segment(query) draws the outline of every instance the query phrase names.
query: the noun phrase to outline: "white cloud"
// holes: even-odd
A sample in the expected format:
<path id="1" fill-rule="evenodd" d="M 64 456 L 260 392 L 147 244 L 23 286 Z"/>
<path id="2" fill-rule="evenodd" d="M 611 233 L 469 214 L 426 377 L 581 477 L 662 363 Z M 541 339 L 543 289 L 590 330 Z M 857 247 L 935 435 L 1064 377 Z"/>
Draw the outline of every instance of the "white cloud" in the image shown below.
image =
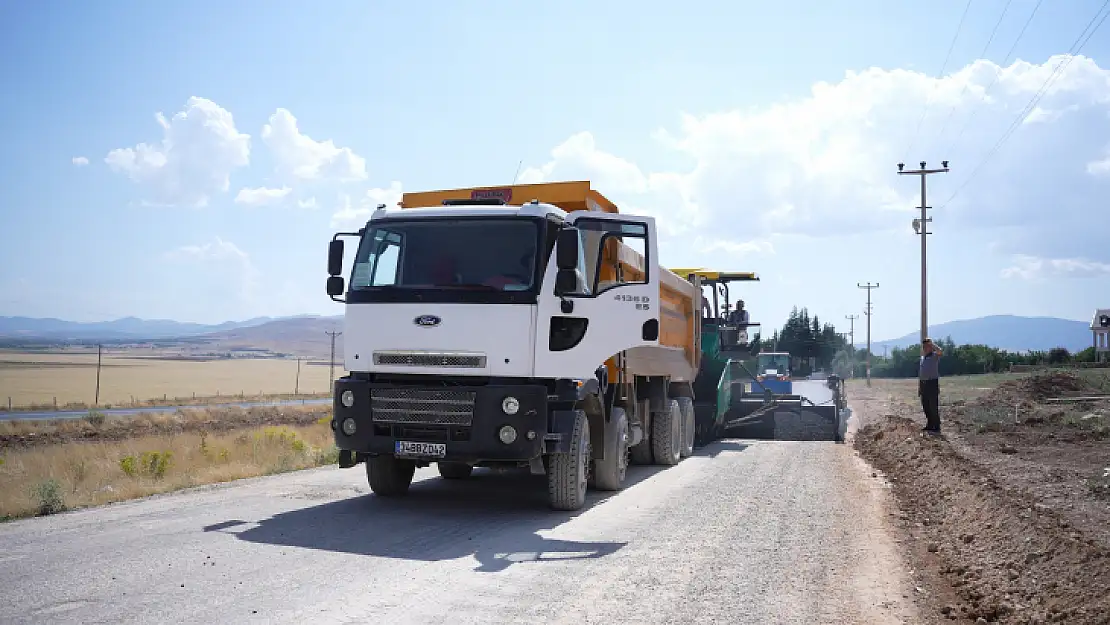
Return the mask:
<path id="1" fill-rule="evenodd" d="M 1041 64 L 1018 61 L 1004 68 L 982 59 L 938 80 L 914 71 L 873 69 L 848 73 L 841 82 L 816 84 L 808 96 L 759 108 L 683 115 L 677 129 L 654 131 L 653 138 L 694 163 L 687 170 L 647 172 L 632 160 L 604 151 L 591 132 L 577 132 L 553 150 L 549 161 L 523 170 L 520 181 L 587 179 L 629 212 L 643 211 L 658 217 L 662 236 L 717 242 L 754 254 L 774 250 L 767 241 L 775 234 L 800 234 L 817 237 L 884 231 L 908 232 L 920 200 L 918 178 L 897 175 L 895 165 L 905 157 L 913 168 L 923 156 L 932 166 L 947 158 L 953 171 L 929 179 L 929 202 L 939 226 L 964 228 L 1016 224 L 1036 228 L 1038 220 L 1084 215 L 1105 202 L 1083 175 L 1089 169 L 1110 171 L 1110 161 L 1088 167 L 1087 162 L 1110 143 L 1110 128 L 1105 115 L 1110 99 L 1110 73 L 1088 58 L 1075 56 L 1029 114 L 1021 112 L 1064 56 L 1056 56 Z M 943 205 L 1016 118 L 1024 121 L 949 206 Z M 927 101 L 928 112 L 908 159 L 905 154 Z M 1066 207 L 1056 194 L 1064 185 L 1071 187 Z M 1052 212 L 1043 210 L 1048 203 L 1057 204 Z"/>
<path id="2" fill-rule="evenodd" d="M 185 245 L 165 252 L 163 256 L 164 260 L 209 270 L 204 274 L 197 276 L 191 273 L 185 280 L 192 283 L 194 287 L 208 293 L 212 302 L 231 299 L 248 303 L 254 302 L 259 293 L 261 272 L 256 268 L 248 254 L 235 244 L 216 236 L 212 241 L 203 244 Z M 229 274 L 233 279 L 228 280 Z"/>
<path id="3" fill-rule="evenodd" d="M 154 198 L 147 204 L 206 206 L 211 195 L 229 190 L 231 171 L 249 164 L 250 136 L 237 130 L 231 113 L 209 100 L 193 96 L 189 98 L 184 108 L 168 121 L 161 112 L 155 115 L 164 133 L 160 144 L 140 143 L 133 148 L 113 149 L 104 160 L 113 171 L 126 174 L 134 181 L 147 187 Z"/>
<path id="4" fill-rule="evenodd" d="M 1002 270 L 999 274 L 1004 278 L 1015 278 L 1030 280 L 1057 277 L 1073 278 L 1110 277 L 1110 263 L 1104 263 L 1082 258 L 1060 258 L 1054 259 L 1025 255 L 1013 255 L 1013 265 Z"/>
<path id="5" fill-rule="evenodd" d="M 331 227 L 336 229 L 345 228 L 356 228 L 364 225 L 370 215 L 379 205 L 384 204 L 388 207 L 395 207 L 400 202 L 402 194 L 402 186 L 400 182 L 394 181 L 389 188 L 374 188 L 367 191 L 362 198 L 353 202 L 350 196 L 346 194 L 340 194 L 340 208 L 332 215 Z"/>
<path id="6" fill-rule="evenodd" d="M 172 260 L 217 261 L 227 260 L 244 261 L 249 261 L 249 256 L 232 242 L 217 237 L 211 242 L 198 245 L 187 245 L 176 248 L 165 253 L 165 258 Z"/>
<path id="7" fill-rule="evenodd" d="M 299 131 L 296 118 L 286 109 L 279 107 L 262 130 L 262 139 L 275 155 L 279 174 L 299 180 L 322 180 L 355 181 L 367 179 L 365 159 L 357 155 L 349 148 L 339 148 L 331 140 L 317 141 Z"/>
<path id="8" fill-rule="evenodd" d="M 83 156 L 72 157 L 72 164 L 79 166 L 85 166 L 89 164 L 88 158 Z"/>
<path id="9" fill-rule="evenodd" d="M 276 188 L 268 188 L 264 187 L 254 188 L 248 188 L 244 187 L 239 191 L 234 200 L 236 203 L 243 204 L 250 206 L 260 206 L 280 204 L 290 193 L 292 189 L 288 187 Z"/>

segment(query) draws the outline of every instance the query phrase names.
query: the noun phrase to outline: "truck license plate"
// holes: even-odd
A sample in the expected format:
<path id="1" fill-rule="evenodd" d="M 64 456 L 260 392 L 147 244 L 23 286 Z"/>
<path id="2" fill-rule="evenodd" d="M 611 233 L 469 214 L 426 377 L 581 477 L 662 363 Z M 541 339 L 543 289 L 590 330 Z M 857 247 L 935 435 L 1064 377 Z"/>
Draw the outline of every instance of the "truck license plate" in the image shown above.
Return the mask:
<path id="1" fill-rule="evenodd" d="M 401 456 L 431 457 L 438 458 L 444 457 L 446 453 L 446 444 L 440 443 L 413 442 L 405 441 L 396 441 L 395 448 L 396 455 Z"/>

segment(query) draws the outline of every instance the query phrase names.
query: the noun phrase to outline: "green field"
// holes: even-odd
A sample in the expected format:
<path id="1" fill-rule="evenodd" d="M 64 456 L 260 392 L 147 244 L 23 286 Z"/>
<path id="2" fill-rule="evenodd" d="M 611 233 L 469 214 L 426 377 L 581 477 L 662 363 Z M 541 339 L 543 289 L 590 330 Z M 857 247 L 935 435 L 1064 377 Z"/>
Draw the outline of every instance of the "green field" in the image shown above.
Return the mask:
<path id="1" fill-rule="evenodd" d="M 194 398 L 205 401 L 227 398 L 290 395 L 296 390 L 301 395 L 316 395 L 330 393 L 328 362 L 301 361 L 298 382 L 298 363 L 296 359 L 250 358 L 199 360 L 174 359 L 171 355 L 132 350 L 106 351 L 101 360 L 99 406 L 117 406 L 138 405 L 155 400 L 159 403 L 191 402 Z M 7 410 L 9 399 L 13 408 L 91 406 L 96 395 L 97 375 L 97 356 L 95 351 L 16 352 L 0 350 L 0 409 Z M 342 364 L 335 367 L 336 376 L 342 375 Z"/>

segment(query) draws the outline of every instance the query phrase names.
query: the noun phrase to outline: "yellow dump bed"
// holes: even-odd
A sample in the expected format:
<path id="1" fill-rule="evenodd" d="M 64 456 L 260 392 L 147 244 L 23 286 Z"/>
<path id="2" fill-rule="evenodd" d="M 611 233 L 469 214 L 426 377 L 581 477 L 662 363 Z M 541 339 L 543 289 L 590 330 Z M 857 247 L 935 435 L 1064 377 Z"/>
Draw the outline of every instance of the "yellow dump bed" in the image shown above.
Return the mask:
<path id="1" fill-rule="evenodd" d="M 591 187 L 591 181 L 568 181 L 498 186 L 478 187 L 403 193 L 400 207 L 407 208 L 443 206 L 444 201 L 496 199 L 508 205 L 524 205 L 534 200 L 555 206 L 568 213 L 589 210 L 616 214 L 620 212 L 616 204 Z M 700 293 L 684 276 L 659 265 L 660 281 L 660 344 L 666 349 L 678 351 L 681 362 L 677 367 L 663 366 L 667 369 L 688 369 L 675 377 L 684 379 L 697 371 L 700 358 L 698 335 L 700 331 Z M 601 269 L 601 280 L 616 279 L 618 263 L 626 276 L 643 275 L 645 258 L 634 249 L 622 245 L 623 249 L 606 250 L 605 261 Z M 615 380 L 615 370 L 610 366 L 610 379 Z M 660 375 L 663 371 L 645 373 Z"/>
<path id="2" fill-rule="evenodd" d="M 498 199 L 509 205 L 524 205 L 534 200 L 556 206 L 566 212 L 590 210 L 612 213 L 619 213 L 617 206 L 597 191 L 592 189 L 590 181 L 571 181 L 487 187 L 481 187 L 402 193 L 401 208 L 430 207 L 442 205 L 445 200 L 465 200 Z"/>

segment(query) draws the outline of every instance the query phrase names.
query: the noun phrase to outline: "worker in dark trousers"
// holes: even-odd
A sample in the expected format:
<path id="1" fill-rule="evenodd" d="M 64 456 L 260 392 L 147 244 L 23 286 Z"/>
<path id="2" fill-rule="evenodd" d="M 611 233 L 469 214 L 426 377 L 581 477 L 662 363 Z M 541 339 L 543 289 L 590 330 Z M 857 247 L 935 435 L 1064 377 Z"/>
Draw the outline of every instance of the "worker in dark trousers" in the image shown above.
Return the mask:
<path id="1" fill-rule="evenodd" d="M 939 360 L 943 353 L 941 349 L 934 344 L 930 338 L 925 338 L 922 342 L 922 354 L 919 365 L 919 394 L 927 422 L 922 431 L 936 434 L 940 434 L 939 393 Z"/>

